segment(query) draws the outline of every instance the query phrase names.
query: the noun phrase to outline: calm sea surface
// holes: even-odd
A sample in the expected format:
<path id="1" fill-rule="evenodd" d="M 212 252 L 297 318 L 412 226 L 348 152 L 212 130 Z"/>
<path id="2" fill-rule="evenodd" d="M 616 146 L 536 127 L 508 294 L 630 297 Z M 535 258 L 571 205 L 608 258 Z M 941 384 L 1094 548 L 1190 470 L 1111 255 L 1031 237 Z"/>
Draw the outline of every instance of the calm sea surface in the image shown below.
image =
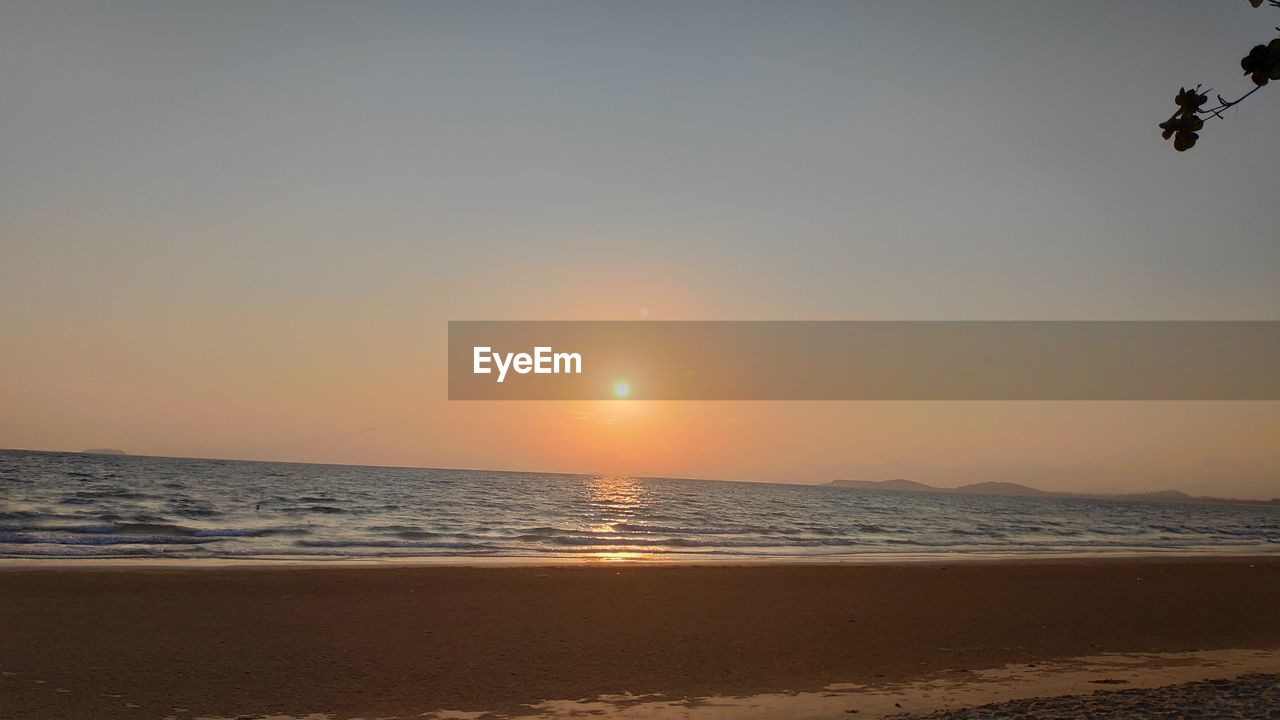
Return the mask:
<path id="1" fill-rule="evenodd" d="M 855 491 L 816 486 L 571 475 L 296 464 L 0 451 L 0 557 L 341 558 L 610 558 L 711 560 L 1099 553 L 1215 552 L 1246 553 L 1280 551 L 1280 507 L 1170 504 Z"/>

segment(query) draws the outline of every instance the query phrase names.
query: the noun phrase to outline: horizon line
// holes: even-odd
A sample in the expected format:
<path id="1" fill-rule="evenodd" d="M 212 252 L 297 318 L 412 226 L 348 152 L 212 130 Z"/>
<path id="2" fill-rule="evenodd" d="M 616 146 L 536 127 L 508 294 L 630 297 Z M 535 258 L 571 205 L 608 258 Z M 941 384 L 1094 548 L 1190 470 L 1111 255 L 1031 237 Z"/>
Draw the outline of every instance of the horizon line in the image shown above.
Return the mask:
<path id="1" fill-rule="evenodd" d="M 787 482 L 704 477 L 559 471 L 523 470 L 465 467 L 447 467 L 416 465 L 371 464 L 295 460 L 268 460 L 264 459 L 141 454 L 131 453 L 115 448 L 100 448 L 120 451 L 108 453 L 97 453 L 84 450 L 54 450 L 8 447 L 0 447 L 0 452 L 25 452 L 98 456 L 278 464 L 307 465 L 342 467 L 503 473 L 525 475 L 548 475 L 594 477 L 617 475 L 639 479 L 760 484 L 766 485 L 823 487 L 848 478 L 838 477 L 822 482 Z M 939 486 L 896 477 L 885 480 L 851 480 L 855 482 L 887 483 L 896 480 L 905 480 L 926 486 L 932 490 L 944 493 L 982 484 L 1006 484 L 1017 485 L 1053 496 L 1083 499 L 1125 499 L 1170 492 L 1180 492 L 1192 502 L 1202 499 L 1238 502 L 1244 504 L 1273 503 L 1280 498 L 1272 497 L 1245 498 L 1229 496 L 1195 495 L 1176 488 L 1165 488 L 1154 491 L 1120 491 L 1108 493 L 1085 493 L 1076 491 L 1047 489 L 1010 481 L 988 480 L 953 486 Z M 912 492 L 908 491 L 881 490 L 885 492 Z"/>

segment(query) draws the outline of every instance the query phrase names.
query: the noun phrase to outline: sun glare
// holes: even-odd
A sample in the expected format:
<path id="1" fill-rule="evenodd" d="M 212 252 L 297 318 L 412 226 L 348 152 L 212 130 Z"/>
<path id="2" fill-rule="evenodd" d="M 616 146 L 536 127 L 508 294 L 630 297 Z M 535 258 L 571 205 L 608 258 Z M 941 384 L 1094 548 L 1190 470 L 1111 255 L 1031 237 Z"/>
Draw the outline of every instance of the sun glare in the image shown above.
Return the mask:
<path id="1" fill-rule="evenodd" d="M 613 387 L 613 394 L 620 399 L 626 399 L 630 393 L 630 385 L 625 381 L 617 381 Z"/>

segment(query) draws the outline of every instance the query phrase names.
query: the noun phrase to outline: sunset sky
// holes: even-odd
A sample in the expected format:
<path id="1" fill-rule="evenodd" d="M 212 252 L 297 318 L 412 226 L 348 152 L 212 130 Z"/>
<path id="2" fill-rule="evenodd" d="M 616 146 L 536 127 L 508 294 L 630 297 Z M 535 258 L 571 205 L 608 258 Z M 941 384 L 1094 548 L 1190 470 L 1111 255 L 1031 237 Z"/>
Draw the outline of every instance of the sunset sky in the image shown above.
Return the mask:
<path id="1" fill-rule="evenodd" d="M 1201 0 L 1059 2 L 541 3 L 17 2 L 0 7 L 0 447 L 64 450 L 114 446 L 138 454 L 705 477 L 793 482 L 905 477 L 944 486 L 987 480 L 1017 481 L 1046 489 L 1119 492 L 1175 488 L 1198 494 L 1280 497 L 1280 403 L 640 403 L 452 403 L 446 400 L 446 321 L 500 319 L 1280 319 L 1280 203 L 1275 202 L 1280 89 L 1267 87 L 1206 129 L 1192 152 L 1176 154 L 1155 125 L 1171 113 L 1177 87 L 1202 82 L 1231 98 L 1251 88 L 1237 61 L 1253 45 L 1274 37 L 1280 10 Z"/>

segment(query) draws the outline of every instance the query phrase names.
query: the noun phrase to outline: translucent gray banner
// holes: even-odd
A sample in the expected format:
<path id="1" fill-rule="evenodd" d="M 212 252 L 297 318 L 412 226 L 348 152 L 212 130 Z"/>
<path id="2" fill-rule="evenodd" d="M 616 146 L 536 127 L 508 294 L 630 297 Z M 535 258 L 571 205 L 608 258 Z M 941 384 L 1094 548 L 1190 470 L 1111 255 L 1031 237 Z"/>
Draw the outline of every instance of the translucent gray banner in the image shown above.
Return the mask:
<path id="1" fill-rule="evenodd" d="M 454 321 L 449 323 L 449 398 L 457 400 L 1280 400 L 1280 321 L 693 321 L 689 322 L 501 321 Z"/>

